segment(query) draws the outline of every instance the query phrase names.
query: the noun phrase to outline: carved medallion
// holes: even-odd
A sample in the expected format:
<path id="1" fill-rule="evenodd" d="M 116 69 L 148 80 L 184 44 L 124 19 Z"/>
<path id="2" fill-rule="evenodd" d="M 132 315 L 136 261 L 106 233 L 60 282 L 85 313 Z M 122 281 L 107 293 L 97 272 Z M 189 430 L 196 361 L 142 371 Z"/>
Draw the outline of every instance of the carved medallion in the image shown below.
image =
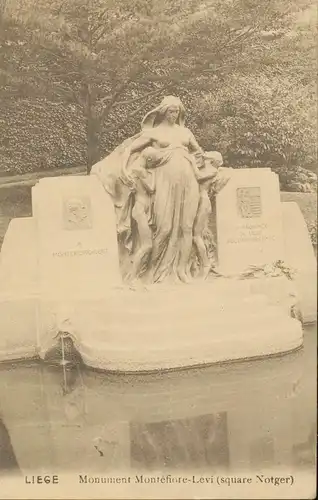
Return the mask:
<path id="1" fill-rule="evenodd" d="M 237 201 L 238 211 L 239 215 L 243 218 L 256 218 L 262 216 L 261 195 L 261 191 L 260 187 L 243 187 L 241 188 L 237 188 Z"/>
<path id="2" fill-rule="evenodd" d="M 70 230 L 90 229 L 92 226 L 92 221 L 91 206 L 89 198 L 80 197 L 73 197 L 64 201 L 64 228 Z"/>

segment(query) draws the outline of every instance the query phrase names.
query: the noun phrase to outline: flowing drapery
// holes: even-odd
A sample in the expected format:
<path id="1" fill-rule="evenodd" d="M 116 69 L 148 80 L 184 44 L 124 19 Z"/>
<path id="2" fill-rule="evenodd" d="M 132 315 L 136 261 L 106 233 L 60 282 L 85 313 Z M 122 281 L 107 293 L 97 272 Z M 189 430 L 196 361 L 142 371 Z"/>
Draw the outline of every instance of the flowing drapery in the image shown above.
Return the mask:
<path id="1" fill-rule="evenodd" d="M 176 269 L 181 248 L 183 233 L 187 230 L 191 232 L 197 211 L 199 200 L 199 187 L 193 171 L 194 157 L 183 147 L 176 146 L 157 149 L 153 148 L 157 161 L 153 171 L 155 178 L 155 191 L 149 200 L 151 213 L 150 217 L 153 233 L 153 248 L 148 265 L 147 275 L 149 280 L 153 282 L 159 282 L 169 277 L 177 277 Z M 129 261 L 132 261 L 134 252 L 138 249 L 138 235 L 134 233 L 134 222 L 131 214 L 134 201 L 134 194 L 126 180 L 126 174 L 123 163 L 126 149 L 140 135 L 137 135 L 123 143 L 107 157 L 93 167 L 91 173 L 98 176 L 105 189 L 113 199 L 116 213 L 119 244 L 123 247 L 120 251 L 124 276 L 129 267 Z M 140 152 L 132 154 L 128 164 L 128 173 L 131 165 Z"/>

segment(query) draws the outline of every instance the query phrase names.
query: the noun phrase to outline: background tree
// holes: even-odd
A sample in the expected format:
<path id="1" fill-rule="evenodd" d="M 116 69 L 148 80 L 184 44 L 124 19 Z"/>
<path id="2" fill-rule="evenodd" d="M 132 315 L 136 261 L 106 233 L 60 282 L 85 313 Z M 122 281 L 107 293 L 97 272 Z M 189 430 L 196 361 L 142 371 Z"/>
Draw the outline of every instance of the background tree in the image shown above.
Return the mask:
<path id="1" fill-rule="evenodd" d="M 88 168 L 124 138 L 138 129 L 141 116 L 155 100 L 168 93 L 178 93 L 191 111 L 189 118 L 191 126 L 200 137 L 203 145 L 216 144 L 224 147 L 228 160 L 234 167 L 252 159 L 255 166 L 267 156 L 267 164 L 280 164 L 284 154 L 291 158 L 285 165 L 295 164 L 294 152 L 306 133 L 309 138 L 302 153 L 310 165 L 312 126 L 303 118 L 303 132 L 295 132 L 299 113 L 305 113 L 293 103 L 301 84 L 304 88 L 306 111 L 311 104 L 308 89 L 312 80 L 311 64 L 306 62 L 311 49 L 308 22 L 301 25 L 299 12 L 307 12 L 311 1 L 269 0 L 263 3 L 259 0 L 130 0 L 53 0 L 50 4 L 45 0 L 7 0 L 2 10 L 1 70 L 2 90 L 1 95 L 5 111 L 2 123 L 5 139 L 0 150 L 4 170 L 14 171 L 86 163 Z M 289 139 L 296 136 L 293 152 L 281 142 L 283 131 L 278 136 L 272 133 L 277 127 L 276 118 L 282 122 L 282 111 L 287 122 L 292 121 L 293 132 L 285 130 Z M 270 96 L 266 89 L 279 90 L 280 98 L 284 99 L 285 108 L 276 107 L 271 113 L 272 119 L 266 117 Z M 299 74 L 296 92 L 283 92 L 283 80 L 293 73 Z M 268 151 L 265 147 L 268 137 L 264 135 L 266 126 L 270 128 L 274 146 Z M 261 97 L 262 103 L 258 103 L 257 94 Z M 22 138 L 26 143 L 21 149 Z M 257 133 L 254 138 L 255 122 Z"/>

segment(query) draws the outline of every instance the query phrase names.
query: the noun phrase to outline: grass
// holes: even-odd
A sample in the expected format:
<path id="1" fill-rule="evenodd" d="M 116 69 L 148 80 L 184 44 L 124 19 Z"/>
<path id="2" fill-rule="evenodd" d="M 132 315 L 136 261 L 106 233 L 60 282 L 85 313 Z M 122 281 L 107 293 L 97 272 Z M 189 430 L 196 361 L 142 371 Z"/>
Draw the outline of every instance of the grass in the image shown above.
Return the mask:
<path id="1" fill-rule="evenodd" d="M 286 192 L 281 192 L 281 200 L 284 202 L 290 201 L 297 202 L 300 208 L 307 223 L 311 223 L 317 221 L 317 194 L 315 193 Z"/>
<path id="2" fill-rule="evenodd" d="M 307 224 L 308 230 L 310 234 L 313 245 L 317 248 L 317 195 L 318 194 L 314 193 L 283 192 L 285 193 L 281 193 L 281 197 L 282 201 L 293 201 L 298 203 Z"/>
<path id="3" fill-rule="evenodd" d="M 47 172 L 43 176 L 43 171 L 39 172 L 35 172 L 17 175 L 6 176 L 0 175 L 0 189 L 16 187 L 31 187 L 35 185 L 37 181 L 44 177 L 51 177 L 65 175 L 86 175 L 87 171 L 85 167 L 81 166 L 79 167 L 74 167 L 66 169 L 53 169 Z"/>
<path id="4" fill-rule="evenodd" d="M 31 188 L 27 186 L 18 186 L 20 187 L 15 187 L 0 189 L 0 247 L 1 247 L 4 236 L 10 221 L 12 218 L 32 216 L 31 193 Z"/>

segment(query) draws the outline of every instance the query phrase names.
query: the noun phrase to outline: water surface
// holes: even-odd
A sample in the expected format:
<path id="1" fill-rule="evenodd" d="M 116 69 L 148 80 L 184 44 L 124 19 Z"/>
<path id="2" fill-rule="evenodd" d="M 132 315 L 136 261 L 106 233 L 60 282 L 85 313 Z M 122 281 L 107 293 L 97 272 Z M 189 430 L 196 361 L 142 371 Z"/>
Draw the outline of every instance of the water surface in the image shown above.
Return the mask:
<path id="1" fill-rule="evenodd" d="M 174 372 L 138 375 L 119 375 L 102 373 L 77 367 L 64 373 L 62 369 L 39 362 L 7 363 L 1 365 L 0 408 L 1 472 L 19 467 L 24 474 L 30 471 L 57 473 L 63 471 L 102 473 L 119 472 L 123 470 L 158 470 L 169 472 L 184 470 L 214 472 L 221 469 L 227 472 L 269 468 L 312 469 L 315 463 L 316 407 L 316 326 L 306 327 L 304 348 L 287 355 L 259 360 L 239 362 Z"/>

